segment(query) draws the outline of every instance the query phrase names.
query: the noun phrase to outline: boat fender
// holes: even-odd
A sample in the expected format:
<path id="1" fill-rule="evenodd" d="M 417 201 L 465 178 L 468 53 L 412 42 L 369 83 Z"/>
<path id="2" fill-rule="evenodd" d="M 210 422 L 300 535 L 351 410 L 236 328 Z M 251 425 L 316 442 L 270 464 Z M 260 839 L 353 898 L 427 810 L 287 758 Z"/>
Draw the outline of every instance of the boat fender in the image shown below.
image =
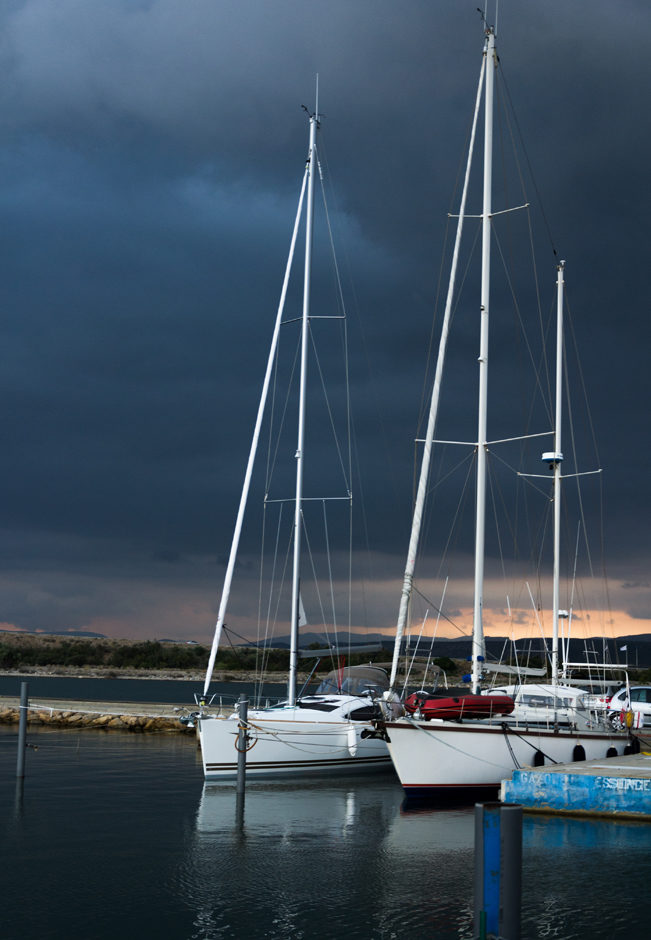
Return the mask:
<path id="1" fill-rule="evenodd" d="M 610 747 L 609 747 L 606 754 L 606 758 L 609 758 L 618 756 L 618 753 L 616 748 L 612 746 Z"/>
<path id="2" fill-rule="evenodd" d="M 351 724 L 348 729 L 347 734 L 347 745 L 348 751 L 351 757 L 355 757 L 357 751 L 358 743 L 356 730 L 355 726 Z"/>
<path id="3" fill-rule="evenodd" d="M 640 752 L 640 741 L 636 738 L 631 738 L 629 742 L 624 749 L 624 755 L 636 754 Z"/>
<path id="4" fill-rule="evenodd" d="M 543 752 L 538 749 L 534 755 L 533 766 L 535 767 L 544 766 L 545 758 Z"/>
<path id="5" fill-rule="evenodd" d="M 585 750 L 583 746 L 579 744 L 574 747 L 573 752 L 572 761 L 575 762 L 586 761 L 586 755 Z"/>

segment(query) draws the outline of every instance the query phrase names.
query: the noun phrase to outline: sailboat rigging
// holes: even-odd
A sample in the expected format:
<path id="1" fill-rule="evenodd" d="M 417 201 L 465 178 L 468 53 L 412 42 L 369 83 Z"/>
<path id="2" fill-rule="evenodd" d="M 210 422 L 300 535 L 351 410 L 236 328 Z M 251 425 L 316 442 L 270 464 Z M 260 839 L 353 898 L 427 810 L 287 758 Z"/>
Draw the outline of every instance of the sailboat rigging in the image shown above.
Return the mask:
<path id="1" fill-rule="evenodd" d="M 309 117 L 308 153 L 288 259 L 234 533 L 199 713 L 195 716 L 206 779 L 235 777 L 237 769 L 237 714 L 223 715 L 211 706 L 209 690 L 224 623 L 263 418 L 266 408 L 300 222 L 304 219 L 305 235 L 302 304 L 300 320 L 299 370 L 292 534 L 292 577 L 290 606 L 290 641 L 287 698 L 279 704 L 248 710 L 249 751 L 246 772 L 253 776 L 292 776 L 298 774 L 344 773 L 391 767 L 386 743 L 372 735 L 371 719 L 382 714 L 376 702 L 390 687 L 385 670 L 372 666 L 342 666 L 325 678 L 313 695 L 297 691 L 299 651 L 299 626 L 304 617 L 301 587 L 301 566 L 305 508 L 310 499 L 305 493 L 308 356 L 311 337 L 312 264 L 315 177 L 320 170 L 316 140 L 320 125 L 318 106 Z M 344 496 L 327 498 L 352 500 L 349 478 Z"/>
<path id="2" fill-rule="evenodd" d="M 562 324 L 564 262 L 558 266 L 554 450 L 542 455 L 554 473 L 554 526 L 552 680 L 553 717 L 531 729 L 531 712 L 522 723 L 513 697 L 516 685 L 490 691 L 481 688 L 487 667 L 484 634 L 484 596 L 486 525 L 486 457 L 490 442 L 487 430 L 488 402 L 489 327 L 491 295 L 491 236 L 495 213 L 492 206 L 493 118 L 494 78 L 500 63 L 496 53 L 494 28 L 487 26 L 479 81 L 439 351 L 398 618 L 390 685 L 395 690 L 398 662 L 412 594 L 414 572 L 428 482 L 449 327 L 449 317 L 455 286 L 459 245 L 466 209 L 467 190 L 481 99 L 484 106 L 483 189 L 481 228 L 480 336 L 479 340 L 475 502 L 473 619 L 470 685 L 470 694 L 444 699 L 418 691 L 404 702 L 409 715 L 375 723 L 387 741 L 395 768 L 407 795 L 427 796 L 455 790 L 494 788 L 520 764 L 553 762 L 623 753 L 629 743 L 625 735 L 613 734 L 603 717 L 586 709 L 579 690 L 559 685 L 559 542 L 561 498 Z"/>

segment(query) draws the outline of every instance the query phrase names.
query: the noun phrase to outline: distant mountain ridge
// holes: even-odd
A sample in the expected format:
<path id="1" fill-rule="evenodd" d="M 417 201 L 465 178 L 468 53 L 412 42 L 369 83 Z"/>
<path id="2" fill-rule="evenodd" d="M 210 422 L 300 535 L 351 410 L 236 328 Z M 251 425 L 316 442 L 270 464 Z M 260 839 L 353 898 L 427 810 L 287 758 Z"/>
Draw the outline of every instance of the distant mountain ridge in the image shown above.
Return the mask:
<path id="1" fill-rule="evenodd" d="M 0 629 L 0 633 L 12 636 L 37 637 L 62 637 L 79 638 L 102 639 L 109 639 L 103 634 L 91 631 L 73 630 L 47 630 L 4 630 Z"/>
<path id="2" fill-rule="evenodd" d="M 623 636 L 607 640 L 605 645 L 607 661 L 645 668 L 651 665 L 651 634 Z M 432 642 L 430 637 L 420 639 L 420 652 L 428 655 L 431 647 L 432 657 L 445 656 L 456 659 L 464 659 L 470 655 L 470 636 L 455 638 L 439 638 Z M 348 649 L 354 653 L 357 647 L 377 643 L 378 647 L 392 654 L 394 643 L 393 639 L 383 634 L 375 633 L 354 634 L 350 636 L 346 633 L 337 635 L 337 647 L 342 654 Z M 589 650 L 591 663 L 602 661 L 604 642 L 602 637 L 593 637 L 585 639 L 570 639 L 569 659 L 573 662 L 587 662 L 584 651 Z M 492 660 L 499 660 L 504 655 L 511 658 L 513 651 L 510 639 L 503 637 L 487 637 L 485 641 L 487 657 Z M 518 655 L 542 658 L 544 651 L 541 639 L 516 640 L 515 647 Z M 301 634 L 300 647 L 302 651 L 314 645 L 322 649 L 329 646 L 323 636 L 315 633 Z M 287 650 L 290 645 L 289 635 L 274 640 L 274 647 Z M 413 653 L 415 646 L 412 638 L 408 649 Z M 253 646 L 259 644 L 239 644 Z"/>

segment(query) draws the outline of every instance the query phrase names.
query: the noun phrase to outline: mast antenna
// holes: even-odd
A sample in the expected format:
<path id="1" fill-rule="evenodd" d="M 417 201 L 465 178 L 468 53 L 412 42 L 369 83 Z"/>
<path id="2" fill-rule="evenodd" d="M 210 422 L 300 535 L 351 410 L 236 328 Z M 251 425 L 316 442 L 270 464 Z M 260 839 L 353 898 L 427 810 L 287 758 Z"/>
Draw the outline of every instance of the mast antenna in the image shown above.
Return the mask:
<path id="1" fill-rule="evenodd" d="M 316 72 L 315 109 L 313 113 L 306 105 L 301 105 L 302 109 L 307 113 L 309 118 L 314 118 L 318 128 L 320 125 L 319 100 L 319 76 Z"/>
<path id="2" fill-rule="evenodd" d="M 492 28 L 495 35 L 497 35 L 497 25 L 499 13 L 499 0 L 496 0 L 495 9 L 495 26 L 490 28 L 487 19 L 486 12 L 488 3 L 486 2 L 485 6 L 483 10 L 479 7 L 476 8 L 482 20 L 485 30 L 491 29 Z"/>

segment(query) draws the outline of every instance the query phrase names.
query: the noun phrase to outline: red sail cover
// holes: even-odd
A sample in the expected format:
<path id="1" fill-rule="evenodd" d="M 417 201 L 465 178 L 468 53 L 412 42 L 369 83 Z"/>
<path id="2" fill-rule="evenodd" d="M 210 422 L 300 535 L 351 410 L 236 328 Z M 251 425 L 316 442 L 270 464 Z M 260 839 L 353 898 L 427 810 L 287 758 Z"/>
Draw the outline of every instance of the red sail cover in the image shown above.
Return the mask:
<path id="1" fill-rule="evenodd" d="M 486 718 L 498 715 L 508 715 L 513 711 L 515 703 L 511 696 L 501 695 L 472 695 L 444 698 L 427 698 L 421 693 L 414 693 L 405 700 L 404 706 L 406 711 L 412 714 L 419 709 L 423 718 L 427 720 L 434 718 L 453 720 Z"/>

